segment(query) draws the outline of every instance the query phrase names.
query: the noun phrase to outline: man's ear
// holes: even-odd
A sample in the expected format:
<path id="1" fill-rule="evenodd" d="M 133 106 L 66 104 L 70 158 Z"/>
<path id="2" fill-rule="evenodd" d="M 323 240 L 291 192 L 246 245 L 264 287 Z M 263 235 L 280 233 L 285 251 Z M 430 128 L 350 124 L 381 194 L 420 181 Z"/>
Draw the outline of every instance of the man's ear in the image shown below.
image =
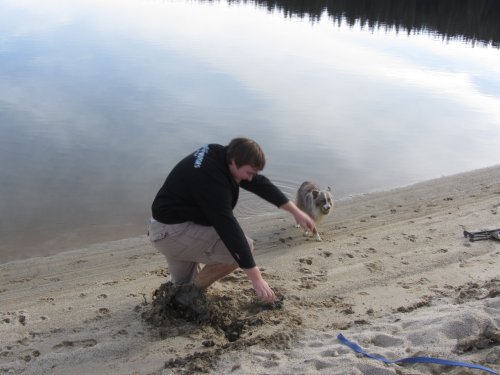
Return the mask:
<path id="1" fill-rule="evenodd" d="M 315 199 L 316 199 L 319 193 L 319 191 L 317 190 L 313 190 L 312 192 L 314 200 Z"/>

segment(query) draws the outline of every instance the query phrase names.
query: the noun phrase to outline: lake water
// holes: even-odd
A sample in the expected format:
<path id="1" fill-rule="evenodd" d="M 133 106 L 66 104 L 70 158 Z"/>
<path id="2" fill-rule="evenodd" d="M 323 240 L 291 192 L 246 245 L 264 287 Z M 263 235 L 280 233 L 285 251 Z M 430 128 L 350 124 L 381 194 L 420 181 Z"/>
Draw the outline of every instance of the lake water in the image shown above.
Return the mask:
<path id="1" fill-rule="evenodd" d="M 39 255 L 45 255 L 100 241 L 144 234 L 152 199 L 177 160 L 205 143 L 228 143 L 234 136 L 246 136 L 259 141 L 269 159 L 264 173 L 292 196 L 301 181 L 308 179 L 333 188 L 336 199 L 346 199 L 351 195 L 392 188 L 500 163 L 500 55 L 498 33 L 475 40 L 465 35 L 449 36 L 427 27 L 422 31 L 382 22 L 368 28 L 369 16 L 344 16 L 325 6 L 309 14 L 293 11 L 295 2 L 157 1 L 152 0 L 90 1 L 25 0 L 0 2 L 0 262 Z M 237 214 L 254 215 L 272 208 L 244 194 Z"/>

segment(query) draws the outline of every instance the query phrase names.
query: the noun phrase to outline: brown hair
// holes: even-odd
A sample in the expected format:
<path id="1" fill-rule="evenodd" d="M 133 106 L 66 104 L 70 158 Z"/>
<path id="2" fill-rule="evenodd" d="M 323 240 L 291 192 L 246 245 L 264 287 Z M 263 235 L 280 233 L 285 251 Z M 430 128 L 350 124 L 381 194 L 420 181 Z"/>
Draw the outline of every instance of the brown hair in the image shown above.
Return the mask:
<path id="1" fill-rule="evenodd" d="M 228 162 L 234 160 L 236 165 L 238 168 L 244 165 L 249 165 L 259 170 L 263 170 L 266 162 L 264 153 L 260 146 L 254 141 L 250 139 L 246 138 L 235 138 L 229 143 L 228 147 L 227 156 Z"/>

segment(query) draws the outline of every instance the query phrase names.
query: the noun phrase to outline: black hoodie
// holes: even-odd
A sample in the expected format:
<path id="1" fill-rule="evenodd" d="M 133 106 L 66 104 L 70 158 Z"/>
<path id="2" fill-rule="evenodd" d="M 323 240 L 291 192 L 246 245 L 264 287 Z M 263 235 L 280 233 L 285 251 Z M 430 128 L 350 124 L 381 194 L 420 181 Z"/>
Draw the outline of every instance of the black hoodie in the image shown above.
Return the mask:
<path id="1" fill-rule="evenodd" d="M 241 268 L 247 269 L 255 267 L 255 263 L 243 231 L 232 212 L 238 200 L 240 187 L 257 195 L 278 207 L 290 201 L 268 178 L 259 174 L 250 181 L 242 180 L 239 185 L 235 182 L 229 170 L 229 162 L 227 158 L 227 146 L 215 144 L 210 144 L 202 147 L 179 162 L 170 173 L 155 198 L 152 205 L 152 215 L 155 220 L 165 224 L 174 224 L 188 221 L 207 226 L 213 226 L 226 246 Z"/>

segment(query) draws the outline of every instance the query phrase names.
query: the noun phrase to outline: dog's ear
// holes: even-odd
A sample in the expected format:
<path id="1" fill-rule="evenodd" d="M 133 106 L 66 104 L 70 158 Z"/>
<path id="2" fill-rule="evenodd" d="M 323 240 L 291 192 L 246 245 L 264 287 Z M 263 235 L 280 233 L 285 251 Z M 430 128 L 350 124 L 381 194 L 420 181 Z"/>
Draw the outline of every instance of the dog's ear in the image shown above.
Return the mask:
<path id="1" fill-rule="evenodd" d="M 327 191 L 331 192 L 331 188 L 329 185 L 327 188 Z"/>
<path id="2" fill-rule="evenodd" d="M 319 194 L 319 190 L 312 190 L 312 194 L 314 199 L 316 199 Z"/>

